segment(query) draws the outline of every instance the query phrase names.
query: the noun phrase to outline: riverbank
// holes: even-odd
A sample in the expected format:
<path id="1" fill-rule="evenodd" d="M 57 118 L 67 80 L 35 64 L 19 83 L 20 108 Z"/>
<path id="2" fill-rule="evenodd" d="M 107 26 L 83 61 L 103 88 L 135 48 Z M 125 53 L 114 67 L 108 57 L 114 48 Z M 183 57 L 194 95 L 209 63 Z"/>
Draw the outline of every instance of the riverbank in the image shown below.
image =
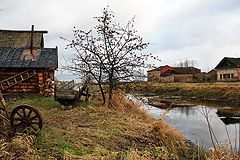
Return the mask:
<path id="1" fill-rule="evenodd" d="M 238 82 L 228 82 L 206 83 L 164 83 L 150 82 L 146 82 L 144 83 L 140 83 L 132 89 L 135 91 L 146 96 L 147 95 L 162 95 L 181 96 L 186 97 L 194 99 L 214 101 L 223 101 L 240 105 L 240 83 Z"/>
<path id="2" fill-rule="evenodd" d="M 97 96 L 88 103 L 82 101 L 75 104 L 73 109 L 69 110 L 62 110 L 61 105 L 53 100 L 53 97 L 29 96 L 25 96 L 19 99 L 9 102 L 9 106 L 12 108 L 20 104 L 28 104 L 37 107 L 42 114 L 44 123 L 43 129 L 40 134 L 36 136 L 20 135 L 10 138 L 9 135 L 9 124 L 1 124 L 0 141 L 0 159 L 52 159 L 62 159 L 67 160 L 74 159 L 97 160 L 99 159 L 114 160 L 124 159 L 129 160 L 174 159 L 178 160 L 191 159 L 206 159 L 206 154 L 200 149 L 191 150 L 186 146 L 185 139 L 180 132 L 171 127 L 162 120 L 155 121 L 144 111 L 140 109 L 138 105 L 126 100 L 123 95 L 118 94 L 114 96 L 114 108 L 109 108 L 98 101 Z"/>

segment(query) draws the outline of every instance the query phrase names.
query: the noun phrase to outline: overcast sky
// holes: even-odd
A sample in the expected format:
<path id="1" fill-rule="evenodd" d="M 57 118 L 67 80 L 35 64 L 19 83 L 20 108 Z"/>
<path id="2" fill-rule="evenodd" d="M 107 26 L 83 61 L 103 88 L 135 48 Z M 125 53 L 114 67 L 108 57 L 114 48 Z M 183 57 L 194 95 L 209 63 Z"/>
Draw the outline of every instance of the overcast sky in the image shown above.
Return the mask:
<path id="1" fill-rule="evenodd" d="M 75 25 L 78 29 L 89 30 L 95 26 L 96 22 L 93 17 L 101 15 L 102 9 L 108 5 L 115 14 L 115 20 L 123 25 L 134 16 L 136 16 L 135 25 L 139 35 L 143 37 L 145 41 L 150 43 L 146 51 L 159 56 L 162 61 L 157 66 L 168 64 L 173 65 L 187 59 L 196 61 L 196 66 L 203 71 L 208 71 L 214 68 L 223 57 L 240 57 L 240 0 L 0 0 L 0 29 L 30 29 L 33 23 L 36 30 L 48 30 L 48 34 L 44 36 L 45 38 L 45 47 L 53 47 L 58 46 L 59 50 L 59 58 L 60 68 L 64 63 L 64 57 L 69 57 L 70 51 L 64 49 L 67 43 L 58 37 L 62 36 L 71 39 L 72 35 L 72 30 Z M 57 72 L 56 76 L 60 79 L 70 80 L 74 77 L 69 73 Z"/>

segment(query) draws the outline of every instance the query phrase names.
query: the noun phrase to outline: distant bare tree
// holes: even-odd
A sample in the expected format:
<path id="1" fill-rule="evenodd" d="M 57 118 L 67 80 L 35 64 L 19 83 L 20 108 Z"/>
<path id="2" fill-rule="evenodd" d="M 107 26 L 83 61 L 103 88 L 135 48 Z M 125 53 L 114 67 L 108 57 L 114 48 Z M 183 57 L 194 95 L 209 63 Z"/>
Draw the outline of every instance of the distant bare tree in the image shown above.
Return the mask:
<path id="1" fill-rule="evenodd" d="M 196 65 L 196 61 L 194 60 L 184 60 L 186 61 L 182 61 L 176 64 L 174 64 L 174 66 L 181 67 L 192 67 Z"/>
<path id="2" fill-rule="evenodd" d="M 75 58 L 71 60 L 66 69 L 79 73 L 83 76 L 90 75 L 95 79 L 98 84 L 102 94 L 103 99 L 103 103 L 105 103 L 105 95 L 103 91 L 102 84 L 106 83 L 108 87 L 108 101 L 110 105 L 112 101 L 113 90 L 119 86 L 119 82 L 124 82 L 131 81 L 139 68 L 140 67 L 153 67 L 145 62 L 150 58 L 159 59 L 149 54 L 137 53 L 137 51 L 141 51 L 147 47 L 148 43 L 143 42 L 142 38 L 136 34 L 137 32 L 134 28 L 134 18 L 129 21 L 125 27 L 123 27 L 119 24 L 112 21 L 114 17 L 114 13 L 107 8 L 104 8 L 102 16 L 96 17 L 98 24 L 95 26 L 94 31 L 91 30 L 87 32 L 74 28 L 74 39 L 70 41 L 68 47 L 73 48 L 77 51 Z"/>

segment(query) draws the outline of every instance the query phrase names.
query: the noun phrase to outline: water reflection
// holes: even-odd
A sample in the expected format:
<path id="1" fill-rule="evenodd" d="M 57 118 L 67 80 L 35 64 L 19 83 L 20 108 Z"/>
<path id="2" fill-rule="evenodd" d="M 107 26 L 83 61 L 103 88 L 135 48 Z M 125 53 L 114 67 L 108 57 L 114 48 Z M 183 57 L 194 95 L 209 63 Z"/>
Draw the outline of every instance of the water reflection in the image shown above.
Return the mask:
<path id="1" fill-rule="evenodd" d="M 186 102 L 183 103 L 179 100 L 174 102 L 174 103 L 169 100 L 167 101 L 154 101 L 150 99 L 147 104 L 143 104 L 142 107 L 156 120 L 162 117 L 162 115 L 165 115 L 164 119 L 174 127 L 178 130 L 182 131 L 183 135 L 188 139 L 192 140 L 194 142 L 200 142 L 206 148 L 213 147 L 210 137 L 209 133 L 206 119 L 205 114 L 207 113 L 210 120 L 210 124 L 218 141 L 222 143 L 226 143 L 230 140 L 232 145 L 237 149 L 239 148 L 239 130 L 240 120 L 239 111 L 233 108 L 228 107 L 223 109 L 217 107 L 202 105 L 186 103 Z"/>

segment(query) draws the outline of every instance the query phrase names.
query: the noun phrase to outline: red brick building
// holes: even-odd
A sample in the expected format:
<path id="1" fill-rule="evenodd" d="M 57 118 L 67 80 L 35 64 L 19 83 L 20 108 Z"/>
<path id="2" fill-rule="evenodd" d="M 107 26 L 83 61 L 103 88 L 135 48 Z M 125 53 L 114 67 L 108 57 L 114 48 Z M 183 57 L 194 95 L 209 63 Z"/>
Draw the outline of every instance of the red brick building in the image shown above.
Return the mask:
<path id="1" fill-rule="evenodd" d="M 194 67 L 171 67 L 167 65 L 163 66 L 161 66 L 155 69 L 147 71 L 147 75 L 148 81 L 166 82 L 191 82 L 195 80 L 196 79 L 196 75 L 201 72 L 201 70 Z"/>

